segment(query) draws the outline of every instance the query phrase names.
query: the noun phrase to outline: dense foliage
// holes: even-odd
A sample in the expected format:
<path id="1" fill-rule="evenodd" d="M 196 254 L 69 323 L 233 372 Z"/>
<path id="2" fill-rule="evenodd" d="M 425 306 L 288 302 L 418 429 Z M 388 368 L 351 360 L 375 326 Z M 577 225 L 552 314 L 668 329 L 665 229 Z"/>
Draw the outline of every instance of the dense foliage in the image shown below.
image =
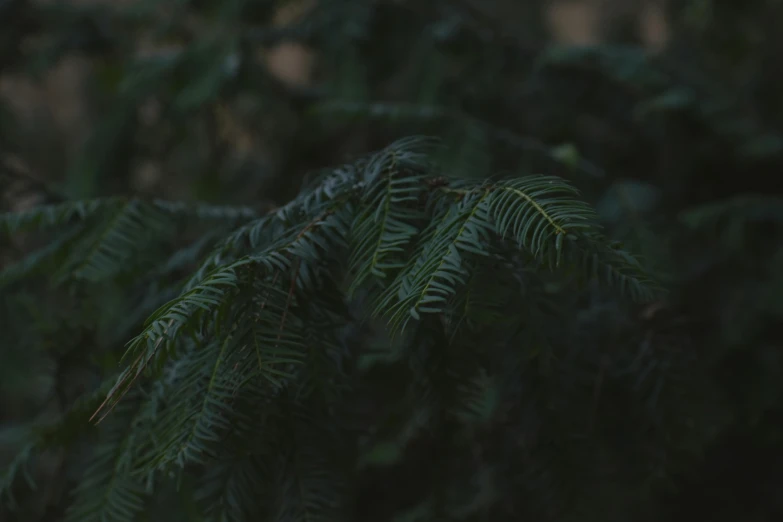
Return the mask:
<path id="1" fill-rule="evenodd" d="M 783 356 L 779 329 L 783 315 L 783 203 L 778 176 L 783 163 L 783 114 L 776 57 L 783 4 L 772 0 L 670 2 L 668 47 L 658 53 L 642 48 L 627 29 L 612 32 L 606 47 L 561 47 L 546 39 L 540 2 L 325 0 L 308 3 L 293 21 L 280 21 L 286 1 L 47 3 L 0 1 L 0 75 L 37 79 L 75 55 L 88 65 L 83 85 L 88 132 L 80 142 L 62 134 L 45 116 L 25 114 L 0 90 L 0 180 L 4 189 L 0 219 L 0 463 L 0 520 L 551 520 L 778 520 L 782 515 Z M 293 81 L 274 73 L 271 52 L 283 42 L 303 44 L 313 54 L 309 78 Z"/>

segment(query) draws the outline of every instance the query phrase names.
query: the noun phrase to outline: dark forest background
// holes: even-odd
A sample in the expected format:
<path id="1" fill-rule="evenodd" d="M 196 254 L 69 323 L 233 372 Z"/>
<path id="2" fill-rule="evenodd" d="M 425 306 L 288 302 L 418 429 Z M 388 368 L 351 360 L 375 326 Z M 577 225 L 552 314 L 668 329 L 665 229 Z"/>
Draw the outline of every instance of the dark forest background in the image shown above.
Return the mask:
<path id="1" fill-rule="evenodd" d="M 605 345 L 590 348 L 609 351 L 620 334 L 638 342 L 640 354 L 655 346 L 650 371 L 667 368 L 669 354 L 686 355 L 704 368 L 705 384 L 680 374 L 685 402 L 702 391 L 711 398 L 695 418 L 677 418 L 700 433 L 681 472 L 667 478 L 659 500 L 666 520 L 783 521 L 783 199 L 783 67 L 783 2 L 775 0 L 72 0 L 0 0 L 0 212 L 17 212 L 38 204 L 116 195 L 242 205 L 264 212 L 288 202 L 318 169 L 338 165 L 410 134 L 437 135 L 458 152 L 445 160 L 458 176 L 485 177 L 500 171 L 543 173 L 569 178 L 598 210 L 608 235 L 640 255 L 668 289 L 667 297 L 634 311 L 634 333 L 626 331 L 629 311 L 601 301 L 582 308 L 567 329 L 596 314 L 617 318 L 617 329 L 603 332 Z M 86 311 L 67 299 L 44 308 L 3 279 L 18 258 L 40 244 L 0 231 L 0 417 L 0 473 L 25 444 L 26 425 L 58 414 L 118 363 L 104 348 L 132 329 L 110 311 L 121 289 L 104 289 L 102 305 Z M 0 520 L 56 520 L 71 479 L 61 472 L 62 455 L 55 453 L 37 464 L 36 507 L 20 514 L 0 511 Z M 369 478 L 364 498 L 381 514 L 386 503 L 409 495 L 410 473 L 398 469 Z M 20 320 L 30 327 L 15 338 Z M 433 449 L 425 444 L 419 450 L 423 458 Z"/>

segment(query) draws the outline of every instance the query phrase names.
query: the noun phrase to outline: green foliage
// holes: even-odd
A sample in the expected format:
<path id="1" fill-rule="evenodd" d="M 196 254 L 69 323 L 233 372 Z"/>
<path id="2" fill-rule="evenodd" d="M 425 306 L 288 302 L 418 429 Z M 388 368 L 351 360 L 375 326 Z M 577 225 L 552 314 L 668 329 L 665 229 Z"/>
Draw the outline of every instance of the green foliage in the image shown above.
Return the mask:
<path id="1" fill-rule="evenodd" d="M 779 173 L 782 165 L 779 51 L 781 3 L 774 0 L 668 2 L 666 16 L 669 39 L 664 50 L 644 49 L 625 33 L 596 46 L 564 46 L 547 38 L 543 15 L 552 2 L 315 0 L 290 22 L 293 0 L 58 2 L 9 1 L 0 7 L 0 520 L 40 521 L 449 520 L 635 521 L 776 520 L 783 516 L 778 499 L 783 375 L 779 326 L 783 311 L 783 259 Z M 32 107 L 13 85 L 61 94 L 69 66 L 79 71 L 75 98 Z M 278 68 L 280 44 L 296 44 L 308 51 L 294 80 Z"/>
<path id="2" fill-rule="evenodd" d="M 353 380 L 324 349 L 331 344 L 340 358 L 339 333 L 349 319 L 346 313 L 351 293 L 376 304 L 375 317 L 387 317 L 390 332 L 406 328 L 422 341 L 409 340 L 411 350 L 433 335 L 459 336 L 464 324 L 481 324 L 472 334 L 494 330 L 496 336 L 504 322 L 488 321 L 483 309 L 463 305 L 473 288 L 468 281 L 497 262 L 509 264 L 502 285 L 517 285 L 511 275 L 523 269 L 576 271 L 577 281 L 589 281 L 597 274 L 583 270 L 596 260 L 608 267 L 606 283 L 614 284 L 621 273 L 620 287 L 639 297 L 655 290 L 631 256 L 602 256 L 605 250 L 590 208 L 577 199 L 578 191 L 557 177 L 530 176 L 487 182 L 455 181 L 443 176 L 432 159 L 430 140 L 405 139 L 357 163 L 338 169 L 275 213 L 247 222 L 220 243 L 198 271 L 206 275 L 187 284 L 182 293 L 148 316 L 142 331 L 126 345 L 129 366 L 116 381 L 99 411 L 98 439 L 68 515 L 69 520 L 130 520 L 144 508 L 143 476 L 199 466 L 211 477 L 213 465 L 224 466 L 226 436 L 241 446 L 258 444 L 258 405 L 267 403 L 272 412 L 263 424 L 288 422 L 274 417 L 296 415 L 291 430 L 277 425 L 272 431 L 299 444 L 296 423 L 313 421 L 311 408 L 326 398 L 321 388 L 339 386 L 335 379 Z M 63 243 L 49 255 L 70 260 L 67 280 L 93 282 L 119 277 L 125 269 L 161 266 L 170 254 L 156 250 L 157 263 L 143 263 L 149 243 L 184 214 L 221 218 L 206 221 L 207 230 L 243 215 L 240 209 L 217 212 L 153 202 L 111 200 L 36 208 L 2 219 L 12 231 L 70 225 L 77 218 L 83 223 L 75 241 Z M 328 437 L 312 439 L 313 428 L 306 428 L 301 448 L 292 448 L 277 484 L 286 491 L 279 516 L 327 520 L 341 482 L 327 466 Z M 445 409 L 469 425 L 492 416 L 498 393 L 489 374 L 465 367 L 468 373 L 451 377 L 432 393 L 456 396 L 462 407 L 443 397 L 431 407 Z M 248 454 L 273 462 L 287 454 L 273 437 L 265 452 Z M 507 313 L 521 305 L 522 293 L 509 299 Z M 316 321 L 328 309 L 335 317 Z M 432 320 L 449 317 L 440 327 Z M 147 277 L 136 269 L 135 278 Z"/>

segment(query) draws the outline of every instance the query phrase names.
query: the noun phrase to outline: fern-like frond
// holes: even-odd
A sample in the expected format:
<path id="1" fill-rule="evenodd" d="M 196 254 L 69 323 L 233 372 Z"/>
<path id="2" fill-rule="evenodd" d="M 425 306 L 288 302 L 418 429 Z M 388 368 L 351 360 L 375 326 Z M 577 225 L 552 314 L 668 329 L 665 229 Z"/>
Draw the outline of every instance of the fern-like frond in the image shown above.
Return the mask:
<path id="1" fill-rule="evenodd" d="M 334 244 L 341 244 L 348 241 L 348 230 L 356 224 L 356 202 L 364 191 L 374 191 L 385 162 L 393 155 L 399 167 L 418 171 L 435 142 L 427 137 L 413 137 L 399 140 L 369 159 L 335 169 L 323 176 L 320 183 L 307 187 L 298 197 L 274 212 L 245 224 L 226 238 L 204 262 L 187 284 L 187 288 L 193 287 L 208 273 L 227 261 L 250 254 L 265 263 L 259 253 L 277 251 L 274 261 L 279 267 L 290 266 L 290 259 L 284 261 L 285 253 L 313 255 L 312 245 L 308 246 L 307 236 L 316 228 L 328 236 L 311 236 L 317 241 L 322 237 Z"/>
<path id="2" fill-rule="evenodd" d="M 165 216 L 152 207 L 136 201 L 127 201 L 101 216 L 103 221 L 96 232 L 90 235 L 76 252 L 78 256 L 70 262 L 69 272 L 77 279 L 83 279 L 95 282 L 108 278 L 119 272 L 135 253 L 148 246 L 151 240 L 165 232 Z"/>
<path id="3" fill-rule="evenodd" d="M 387 318 L 393 332 L 402 331 L 411 320 L 435 319 L 427 323 L 455 334 L 462 318 L 473 314 L 468 308 L 478 298 L 476 273 L 490 273 L 493 265 L 511 263 L 519 254 L 539 266 L 557 267 L 564 259 L 570 268 L 590 274 L 600 266 L 610 280 L 635 295 L 645 284 L 642 268 L 628 255 L 609 246 L 601 237 L 591 209 L 578 199 L 578 190 L 559 178 L 534 176 L 488 182 L 456 181 L 441 176 L 430 161 L 432 142 L 418 137 L 400 141 L 353 165 L 337 169 L 284 208 L 255 220 L 246 212 L 217 211 L 216 219 L 223 225 L 251 218 L 222 241 L 196 272 L 182 294 L 161 307 L 147 319 L 143 331 L 128 343 L 126 354 L 134 359 L 98 409 L 106 415 L 148 367 L 167 381 L 167 400 L 150 429 L 153 435 L 144 447 L 142 470 L 167 469 L 172 465 L 204 464 L 215 455 L 222 439 L 253 424 L 243 408 L 234 408 L 247 385 L 267 389 L 271 398 L 285 391 L 304 401 L 317 396 L 337 403 L 342 389 L 344 349 L 338 341 L 346 294 L 362 289 L 375 304 L 377 314 Z M 468 408 L 453 409 L 454 397 L 442 397 L 435 402 L 464 420 L 491 416 L 495 383 L 471 362 L 456 370 L 448 386 L 470 398 Z M 114 209 L 116 221 L 135 233 L 141 221 L 130 210 L 151 208 L 127 202 Z M 107 233 L 107 223 L 97 253 L 122 252 L 124 235 Z M 181 206 L 156 204 L 156 212 L 170 218 L 190 211 Z M 498 313 L 472 323 L 489 328 L 503 315 Z M 509 290 L 515 285 L 511 271 L 497 271 Z M 508 295 L 510 303 L 523 296 L 512 291 Z"/>
<path id="4" fill-rule="evenodd" d="M 235 325 L 223 338 L 202 346 L 191 346 L 183 356 L 164 370 L 164 375 L 169 381 L 165 407 L 149 428 L 154 442 L 147 450 L 142 467 L 147 470 L 166 469 L 173 464 L 183 467 L 190 463 L 203 463 L 220 449 L 219 443 L 232 433 L 237 434 L 242 426 L 254 424 L 238 405 L 247 389 L 256 390 L 255 400 L 264 386 L 273 394 L 284 387 L 295 378 L 295 369 L 303 363 L 305 348 L 301 332 L 304 328 L 284 290 L 257 282 L 253 286 L 259 292 L 235 299 L 239 316 L 228 315 L 223 322 Z"/>
<path id="5" fill-rule="evenodd" d="M 231 260 L 253 253 L 255 259 L 266 265 L 272 264 L 276 269 L 289 270 L 292 259 L 286 256 L 286 252 L 306 250 L 307 237 L 312 237 L 312 230 L 324 224 L 323 231 L 332 231 L 331 239 L 339 241 L 339 235 L 346 235 L 348 225 L 339 207 L 345 205 L 354 192 L 355 174 L 351 169 L 342 169 L 327 178 L 322 184 L 273 213 L 254 220 L 237 229 L 218 245 L 189 280 L 185 289 L 190 289 L 197 285 L 211 271 Z"/>
<path id="6" fill-rule="evenodd" d="M 419 231 L 418 222 L 423 215 L 417 207 L 426 191 L 426 174 L 408 170 L 402 170 L 403 166 L 398 163 L 397 152 L 393 150 L 388 154 L 381 154 L 367 165 L 364 178 L 367 185 L 361 203 L 362 210 L 355 216 L 352 234 L 353 243 L 350 271 L 354 277 L 351 289 L 352 293 L 370 277 L 385 279 L 389 270 L 395 270 L 404 266 L 407 248 L 413 238 Z"/>
<path id="7" fill-rule="evenodd" d="M 0 214 L 0 229 L 10 233 L 15 233 L 64 226 L 75 220 L 85 220 L 106 211 L 114 212 L 121 211 L 141 213 L 155 211 L 167 215 L 170 219 L 195 220 L 207 222 L 219 222 L 232 223 L 239 222 L 257 217 L 257 212 L 251 208 L 238 206 L 220 206 L 198 203 L 173 202 L 162 200 L 144 201 L 119 197 L 72 201 L 51 205 L 36 206 L 21 212 L 8 212 Z"/>
<path id="8" fill-rule="evenodd" d="M 171 375 L 173 379 L 164 409 L 156 417 L 153 425 L 146 427 L 153 432 L 152 438 L 154 442 L 140 458 L 139 466 L 146 471 L 167 470 L 170 464 L 176 464 L 181 467 L 191 463 L 204 464 L 209 458 L 214 456 L 217 445 L 231 424 L 231 419 L 226 416 L 231 413 L 232 396 L 235 390 L 232 380 L 231 359 L 236 348 L 236 339 L 229 335 L 222 341 L 191 349 L 184 357 L 184 364 L 175 365 L 176 373 Z"/>
<path id="9" fill-rule="evenodd" d="M 294 378 L 296 369 L 304 363 L 306 345 L 303 333 L 303 323 L 296 313 L 292 311 L 288 293 L 282 289 L 267 286 L 253 301 L 251 306 L 255 308 L 243 322 L 247 326 L 241 326 L 236 334 L 242 345 L 238 374 L 243 376 L 244 381 L 251 379 L 258 379 L 267 383 L 276 389 L 281 389 Z"/>
<path id="10" fill-rule="evenodd" d="M 488 231 L 486 194 L 470 193 L 457 204 L 446 209 L 422 235 L 423 239 L 415 258 L 382 294 L 377 306 L 377 310 L 388 315 L 391 325 L 396 329 L 403 329 L 410 319 L 420 319 L 420 313 L 436 313 L 444 311 L 448 301 L 467 280 L 468 268 L 463 262 L 464 252 L 482 253 L 481 244 Z"/>
<path id="11" fill-rule="evenodd" d="M 133 268 L 133 264 L 142 254 L 149 258 L 149 250 L 158 248 L 161 240 L 167 238 L 175 225 L 196 223 L 215 227 L 226 226 L 233 227 L 256 216 L 256 212 L 249 208 L 160 201 L 147 202 L 133 199 L 110 198 L 90 201 L 80 201 L 36 207 L 21 213 L 0 215 L 0 225 L 10 233 L 56 228 L 63 229 L 77 221 L 79 226 L 59 236 L 38 252 L 23 259 L 0 276 L 0 281 L 16 279 L 30 273 L 46 259 L 55 258 L 59 259 L 57 270 L 52 271 L 57 282 L 72 279 L 100 282 Z"/>
<path id="12" fill-rule="evenodd" d="M 299 287 L 309 288 L 318 281 L 320 266 L 335 246 L 344 246 L 347 226 L 339 211 L 315 218 L 300 230 L 290 233 L 262 252 L 251 256 L 247 256 L 215 270 L 196 286 L 162 307 L 147 320 L 146 329 L 129 343 L 126 354 L 135 354 L 137 358 L 109 395 L 119 398 L 136 377 L 159 352 L 161 347 L 168 348 L 170 342 L 184 331 L 184 335 L 195 335 L 201 319 L 208 321 L 226 304 L 228 295 L 238 289 L 241 269 L 245 271 L 244 281 L 261 280 L 274 273 L 269 281 L 273 288 L 278 279 L 282 281 L 292 280 Z M 279 309 L 283 311 L 278 334 L 292 327 L 286 323 L 286 313 L 290 306 L 290 289 L 284 302 Z M 156 363 L 160 366 L 165 363 L 165 357 L 159 357 Z M 275 289 L 270 287 L 270 292 L 275 293 Z"/>
<path id="13" fill-rule="evenodd" d="M 631 256 L 611 249 L 599 249 L 607 241 L 597 238 L 599 229 L 592 208 L 577 199 L 578 191 L 562 179 L 542 176 L 532 176 L 491 183 L 458 183 L 438 187 L 430 197 L 429 203 L 431 224 L 419 237 L 414 256 L 379 297 L 377 309 L 387 315 L 394 329 L 403 329 L 410 319 L 419 319 L 421 313 L 442 313 L 465 287 L 470 273 L 478 269 L 477 259 L 486 259 L 493 251 L 493 244 L 500 240 L 512 241 L 522 251 L 553 268 L 559 266 L 565 250 L 570 261 L 578 266 L 588 257 L 607 266 L 610 281 L 615 282 L 624 290 L 628 288 L 641 296 L 647 281 L 644 272 Z M 588 245 L 588 250 L 579 248 L 580 244 Z"/>
<path id="14" fill-rule="evenodd" d="M 144 330 L 128 343 L 125 356 L 134 355 L 135 359 L 120 376 L 96 414 L 108 406 L 110 410 L 154 359 L 163 347 L 164 354 L 170 352 L 178 335 L 189 336 L 196 336 L 202 318 L 209 322 L 213 314 L 219 310 L 226 302 L 228 295 L 238 288 L 238 279 L 237 270 L 242 266 L 251 262 L 244 259 L 217 270 L 198 286 L 183 294 L 161 307 L 147 319 Z M 155 362 L 158 368 L 166 364 L 167 357 L 159 357 Z"/>
<path id="15" fill-rule="evenodd" d="M 577 199 L 579 192 L 570 184 L 559 178 L 544 176 L 529 176 L 501 182 L 490 189 L 489 210 L 497 231 L 502 236 L 513 240 L 535 256 L 541 258 L 551 258 L 549 253 L 553 251 L 558 252 L 562 247 L 566 235 L 597 228 L 594 212 L 587 204 Z"/>

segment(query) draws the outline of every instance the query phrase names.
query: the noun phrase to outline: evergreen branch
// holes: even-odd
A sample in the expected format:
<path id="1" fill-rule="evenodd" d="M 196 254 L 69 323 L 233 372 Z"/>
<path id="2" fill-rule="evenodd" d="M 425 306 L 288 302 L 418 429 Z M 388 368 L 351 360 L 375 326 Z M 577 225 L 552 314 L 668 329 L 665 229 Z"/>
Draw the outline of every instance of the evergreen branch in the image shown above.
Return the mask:
<path id="1" fill-rule="evenodd" d="M 124 267 L 133 254 L 146 246 L 165 230 L 162 215 L 152 212 L 151 208 L 136 201 L 128 201 L 113 210 L 105 219 L 102 229 L 91 239 L 91 244 L 87 245 L 84 252 L 79 251 L 78 263 L 70 271 L 76 279 L 84 279 L 94 282 L 109 278 Z"/>
<path id="2" fill-rule="evenodd" d="M 410 270 L 404 271 L 385 293 L 379 304 L 379 309 L 387 308 L 392 328 L 402 330 L 410 318 L 419 319 L 419 313 L 436 313 L 444 311 L 447 300 L 455 294 L 459 285 L 465 284 L 468 271 L 463 265 L 459 251 L 477 253 L 487 252 L 480 246 L 487 234 L 488 224 L 486 220 L 488 213 L 487 193 L 471 195 L 448 209 L 425 236 L 429 239 L 422 246 L 417 258 Z M 391 305 L 392 300 L 398 301 Z"/>
<path id="3" fill-rule="evenodd" d="M 368 164 L 367 171 L 382 171 L 383 180 L 372 174 L 364 177 L 376 182 L 369 185 L 363 196 L 362 206 L 364 210 L 358 213 L 354 221 L 352 236 L 354 242 L 351 257 L 352 263 L 348 271 L 355 275 L 349 292 L 354 293 L 370 276 L 382 279 L 387 278 L 387 270 L 395 270 L 404 266 L 403 255 L 414 236 L 418 234 L 419 229 L 416 225 L 423 215 L 415 206 L 425 192 L 425 175 L 406 172 L 402 176 L 398 169 L 396 154 L 392 151 L 390 156 L 380 155 L 378 161 Z"/>
<path id="4" fill-rule="evenodd" d="M 338 171 L 334 175 L 328 178 L 314 190 L 294 200 L 274 213 L 257 219 L 239 228 L 225 239 L 208 257 L 187 283 L 186 288 L 192 288 L 211 271 L 222 264 L 225 260 L 238 255 L 244 255 L 262 247 L 267 254 L 266 259 L 262 254 L 254 257 L 260 261 L 275 262 L 280 269 L 287 270 L 287 263 L 272 251 L 286 251 L 286 245 L 291 248 L 300 233 L 306 233 L 319 219 L 313 220 L 313 215 L 325 217 L 331 214 L 329 209 L 334 200 L 344 200 L 352 194 L 352 185 L 355 180 L 352 172 Z"/>
<path id="5" fill-rule="evenodd" d="M 105 431 L 126 418 L 125 397 L 144 373 L 157 386 L 128 431 L 134 435 L 112 443 L 122 456 L 97 448 L 94 472 L 105 494 L 87 500 L 83 488 L 71 518 L 103 513 L 126 519 L 142 508 L 144 493 L 138 483 L 143 475 L 194 465 L 210 469 L 221 456 L 224 440 L 246 442 L 260 424 L 253 406 L 265 404 L 264 420 L 278 413 L 305 416 L 274 436 L 292 437 L 283 453 L 279 515 L 300 520 L 332 520 L 338 511 L 331 502 L 341 494 L 341 474 L 326 457 L 320 440 L 299 434 L 300 424 L 312 421 L 314 404 L 328 412 L 350 392 L 347 352 L 341 340 L 347 319 L 346 302 L 361 291 L 374 303 L 376 315 L 386 318 L 392 334 L 403 332 L 412 320 L 418 323 L 410 344 L 421 358 L 414 389 L 424 407 L 416 410 L 473 429 L 489 423 L 500 411 L 501 382 L 459 334 L 498 329 L 497 338 L 510 334 L 509 310 L 526 311 L 513 268 L 521 257 L 534 263 L 524 268 L 534 274 L 548 262 L 551 270 L 564 263 L 587 278 L 595 274 L 637 298 L 649 285 L 639 262 L 601 236 L 592 209 L 580 200 L 578 190 L 559 178 L 543 176 L 516 177 L 489 182 L 458 181 L 443 177 L 432 161 L 433 141 L 416 137 L 396 142 L 381 151 L 333 171 L 276 212 L 260 217 L 247 209 L 119 199 L 88 216 L 72 205 L 18 221 L 23 224 L 52 223 L 84 215 L 81 249 L 70 244 L 61 248 L 80 261 L 73 273 L 92 280 L 108 277 L 148 243 L 147 230 L 193 219 L 207 229 L 203 239 L 165 256 L 146 273 L 153 281 L 196 260 L 215 238 L 233 228 L 194 272 L 181 294 L 154 311 L 125 349 L 130 362 L 92 415 L 113 419 Z M 228 520 L 264 509 L 248 502 L 250 475 L 233 485 L 229 468 L 211 475 L 203 497 L 208 514 Z M 230 498 L 242 499 L 242 508 L 233 509 Z M 321 426 L 311 427 L 326 438 Z M 459 330 L 465 320 L 471 330 Z"/>
<path id="6" fill-rule="evenodd" d="M 173 393 L 167 398 L 166 408 L 155 418 L 155 425 L 148 428 L 155 434 L 150 438 L 155 441 L 141 457 L 138 464 L 140 469 L 150 472 L 157 469 L 166 470 L 170 464 L 175 463 L 181 467 L 189 463 L 202 463 L 214 453 L 214 444 L 220 440 L 220 432 L 229 429 L 230 423 L 225 414 L 238 415 L 230 410 L 233 391 L 231 383 L 228 359 L 232 357 L 237 339 L 230 335 L 216 344 L 212 344 L 197 350 L 191 349 L 177 369 L 175 379 L 171 384 Z"/>
<path id="7" fill-rule="evenodd" d="M 145 201 L 120 197 L 75 201 L 71 201 L 50 205 L 41 205 L 19 212 L 8 212 L 0 214 L 0 228 L 10 234 L 52 227 L 62 227 L 74 220 L 85 220 L 107 211 L 115 213 L 114 220 L 123 217 L 123 212 L 138 215 L 145 213 L 162 213 L 173 219 L 196 220 L 207 222 L 232 222 L 250 219 L 257 215 L 256 211 L 247 207 L 233 206 L 219 206 L 197 203 L 172 202 L 161 200 Z"/>
<path id="8" fill-rule="evenodd" d="M 329 245 L 328 240 L 340 242 L 340 236 L 347 231 L 338 217 L 329 212 L 324 216 L 319 216 L 309 223 L 292 238 L 287 238 L 260 254 L 248 256 L 216 270 L 198 285 L 162 307 L 148 318 L 145 330 L 129 343 L 125 355 L 135 352 L 140 354 L 123 377 L 109 394 L 107 405 L 120 399 L 135 380 L 157 354 L 161 345 L 176 338 L 181 329 L 185 329 L 187 335 L 193 334 L 199 317 L 210 318 L 213 312 L 217 312 L 221 306 L 228 303 L 227 298 L 230 291 L 238 289 L 239 280 L 236 271 L 244 265 L 252 265 L 262 268 L 269 274 L 279 270 L 285 272 L 291 268 L 291 259 L 318 259 L 318 248 Z M 298 284 L 310 286 L 311 278 L 309 273 L 298 273 Z M 316 229 L 324 233 L 324 239 L 315 234 Z M 159 358 L 158 364 L 163 364 L 166 358 Z"/>
<path id="9" fill-rule="evenodd" d="M 498 232 L 502 236 L 506 238 L 509 232 L 520 247 L 524 247 L 536 257 L 544 257 L 552 245 L 559 252 L 566 234 L 597 228 L 594 213 L 590 207 L 574 198 L 579 194 L 577 190 L 561 179 L 542 176 L 529 176 L 504 182 L 491 189 L 490 212 Z M 550 241 L 553 236 L 557 239 L 554 242 Z"/>
<path id="10" fill-rule="evenodd" d="M 432 202 L 435 208 L 446 209 L 435 215 L 428 231 L 421 236 L 416 255 L 379 298 L 375 312 L 389 317 L 392 328 L 402 330 L 410 319 L 420 319 L 420 313 L 441 313 L 465 285 L 469 272 L 463 260 L 463 255 L 485 257 L 490 253 L 490 239 L 495 236 L 514 240 L 518 246 L 540 260 L 547 260 L 553 266 L 559 265 L 566 237 L 571 248 L 582 238 L 592 250 L 581 252 L 582 259 L 596 252 L 603 244 L 596 236 L 598 229 L 592 209 L 575 198 L 579 191 L 556 177 L 530 176 L 496 183 L 439 185 L 436 191 L 455 198 L 456 202 Z M 593 263 L 605 265 L 609 281 L 615 282 L 624 290 L 628 287 L 637 295 L 642 295 L 649 282 L 635 259 L 621 252 L 603 248 L 599 255 L 593 255 Z"/>
<path id="11" fill-rule="evenodd" d="M 117 274 L 131 269 L 130 261 L 146 250 L 169 231 L 169 227 L 176 222 L 196 222 L 213 225 L 224 223 L 231 225 L 245 221 L 255 216 L 255 212 L 245 207 L 221 207 L 208 205 L 158 201 L 150 202 L 120 198 L 73 202 L 36 207 L 24 212 L 0 216 L 0 224 L 10 232 L 16 232 L 67 226 L 77 219 L 82 227 L 60 236 L 53 242 L 0 275 L 0 281 L 16 279 L 30 273 L 49 258 L 65 256 L 60 262 L 57 279 L 61 281 L 72 278 L 100 282 Z M 94 222 L 100 222 L 99 229 L 94 226 Z M 78 241 L 71 241 L 78 234 Z"/>
<path id="12" fill-rule="evenodd" d="M 123 358 L 134 352 L 138 354 L 133 363 L 128 367 L 108 394 L 105 401 L 94 413 L 93 418 L 108 405 L 111 409 L 127 392 L 138 377 L 155 357 L 162 345 L 175 339 L 177 334 L 185 328 L 185 335 L 194 335 L 196 323 L 200 316 L 210 317 L 221 305 L 225 304 L 229 293 L 239 287 L 236 270 L 252 261 L 248 259 L 244 259 L 217 270 L 198 286 L 188 291 L 161 307 L 147 319 L 144 331 L 129 342 Z M 161 367 L 165 362 L 165 358 L 160 358 L 157 362 Z"/>

